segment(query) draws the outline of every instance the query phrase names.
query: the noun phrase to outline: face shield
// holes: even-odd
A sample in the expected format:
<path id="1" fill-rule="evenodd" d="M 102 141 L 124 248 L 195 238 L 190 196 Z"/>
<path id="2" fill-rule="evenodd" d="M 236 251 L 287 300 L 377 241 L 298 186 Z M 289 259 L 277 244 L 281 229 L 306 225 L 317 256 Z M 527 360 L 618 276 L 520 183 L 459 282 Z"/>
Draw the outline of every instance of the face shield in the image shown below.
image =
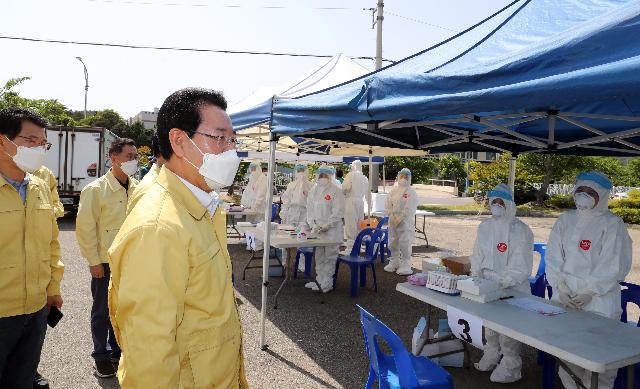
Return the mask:
<path id="1" fill-rule="evenodd" d="M 489 204 L 492 215 L 494 218 L 501 219 L 510 220 L 514 218 L 516 213 L 516 206 L 510 188 L 504 184 L 499 184 L 492 190 L 488 192 Z"/>
<path id="2" fill-rule="evenodd" d="M 308 177 L 307 173 L 307 169 L 306 165 L 302 164 L 296 164 L 294 168 L 295 179 L 298 180 L 303 180 L 307 178 Z"/>
<path id="3" fill-rule="evenodd" d="M 410 170 L 406 168 L 403 168 L 398 174 L 396 180 L 396 185 L 399 186 L 403 186 L 407 187 L 411 185 L 412 183 L 412 178 L 411 180 L 412 175 Z"/>
<path id="4" fill-rule="evenodd" d="M 257 173 L 261 173 L 261 166 L 259 163 L 255 162 L 251 162 L 249 166 L 247 171 L 249 175 L 253 175 Z"/>
<path id="5" fill-rule="evenodd" d="M 321 166 L 316 172 L 316 180 L 319 186 L 325 186 L 329 184 L 329 183 L 332 178 L 332 171 L 330 167 L 326 166 Z"/>
<path id="6" fill-rule="evenodd" d="M 599 172 L 591 171 L 578 174 L 573 192 L 577 210 L 581 215 L 596 215 L 601 214 L 607 211 L 609 198 L 613 185 L 607 176 Z"/>

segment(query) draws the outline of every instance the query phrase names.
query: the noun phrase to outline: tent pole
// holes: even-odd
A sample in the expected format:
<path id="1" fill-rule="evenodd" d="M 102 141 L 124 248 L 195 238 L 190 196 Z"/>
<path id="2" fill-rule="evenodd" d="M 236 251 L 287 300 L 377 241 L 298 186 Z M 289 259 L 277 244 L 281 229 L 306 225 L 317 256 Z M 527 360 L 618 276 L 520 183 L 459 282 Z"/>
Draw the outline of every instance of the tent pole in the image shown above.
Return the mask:
<path id="1" fill-rule="evenodd" d="M 514 190 L 515 186 L 516 161 L 516 155 L 512 154 L 509 161 L 509 170 L 508 185 L 513 193 L 515 194 Z"/>
<path id="2" fill-rule="evenodd" d="M 270 245 L 271 241 L 271 224 L 273 197 L 273 189 L 275 165 L 275 153 L 277 145 L 277 139 L 271 131 L 271 121 L 269 127 L 269 155 L 268 166 L 267 205 L 265 211 L 264 223 L 263 270 L 262 294 L 261 305 L 260 342 L 261 350 L 265 351 L 268 347 L 266 343 L 266 330 L 267 300 L 269 280 Z M 271 117 L 273 114 L 273 107 L 275 96 L 272 98 L 271 113 Z"/>
<path id="3" fill-rule="evenodd" d="M 373 174 L 372 154 L 372 150 L 373 149 L 369 148 L 369 189 L 367 197 L 368 209 L 368 213 L 367 217 L 368 221 L 371 217 L 372 204 L 372 193 L 373 177 L 372 172 Z"/>
<path id="4" fill-rule="evenodd" d="M 386 183 L 385 166 L 383 161 L 382 165 L 382 169 L 383 187 L 383 193 L 386 193 Z"/>

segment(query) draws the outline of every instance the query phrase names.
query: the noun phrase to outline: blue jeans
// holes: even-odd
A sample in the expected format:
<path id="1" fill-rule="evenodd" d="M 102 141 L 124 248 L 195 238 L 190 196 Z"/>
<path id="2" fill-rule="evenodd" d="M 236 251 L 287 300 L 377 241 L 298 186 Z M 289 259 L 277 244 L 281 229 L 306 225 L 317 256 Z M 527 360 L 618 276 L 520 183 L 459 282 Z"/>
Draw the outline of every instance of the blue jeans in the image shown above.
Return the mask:
<path id="1" fill-rule="evenodd" d="M 93 300 L 91 315 L 91 329 L 94 349 L 91 355 L 96 360 L 108 360 L 112 357 L 116 358 L 120 357 L 121 351 L 116 341 L 112 326 L 109 318 L 108 297 L 108 288 L 110 277 L 110 269 L 108 264 L 103 263 L 104 271 L 104 278 L 92 278 L 91 283 L 91 289 Z"/>
<path id="2" fill-rule="evenodd" d="M 46 331 L 46 320 L 49 308 L 46 306 L 34 313 L 0 318 L 0 389 L 33 389 L 33 381 L 39 362 Z"/>

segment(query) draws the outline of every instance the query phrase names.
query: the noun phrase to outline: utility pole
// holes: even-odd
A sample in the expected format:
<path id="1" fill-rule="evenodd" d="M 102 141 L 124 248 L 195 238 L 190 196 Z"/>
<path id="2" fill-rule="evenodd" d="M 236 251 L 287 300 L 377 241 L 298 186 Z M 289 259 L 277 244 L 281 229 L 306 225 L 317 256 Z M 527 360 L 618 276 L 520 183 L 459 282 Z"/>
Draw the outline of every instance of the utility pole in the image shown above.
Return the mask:
<path id="1" fill-rule="evenodd" d="M 384 19 L 383 14 L 384 0 L 378 0 L 377 7 L 377 14 L 376 25 L 377 29 L 376 44 L 376 50 L 375 69 L 377 70 L 382 67 L 382 24 Z"/>
<path id="2" fill-rule="evenodd" d="M 372 12 L 372 29 L 377 28 L 376 35 L 376 49 L 375 66 L 375 70 L 381 69 L 382 65 L 382 25 L 384 18 L 383 14 L 384 2 L 383 0 L 378 0 L 377 4 L 377 8 L 362 8 L 364 10 Z"/>
<path id="3" fill-rule="evenodd" d="M 87 117 L 87 97 L 89 85 L 88 84 L 88 72 L 86 66 L 83 61 L 81 57 L 76 57 L 76 59 L 80 61 L 82 64 L 84 69 L 85 81 L 85 86 L 84 107 L 84 119 L 88 118 Z"/>
<path id="4" fill-rule="evenodd" d="M 375 69 L 376 71 L 382 67 L 382 29 L 384 0 L 377 0 L 377 8 L 364 9 L 372 12 L 372 29 L 376 27 L 376 46 Z M 373 192 L 377 193 L 379 184 L 379 170 L 378 172 L 379 165 L 371 165 L 370 163 L 369 179 Z M 369 209 L 371 208 L 371 204 L 369 204 Z M 371 149 L 370 151 L 370 159 L 371 157 Z"/>

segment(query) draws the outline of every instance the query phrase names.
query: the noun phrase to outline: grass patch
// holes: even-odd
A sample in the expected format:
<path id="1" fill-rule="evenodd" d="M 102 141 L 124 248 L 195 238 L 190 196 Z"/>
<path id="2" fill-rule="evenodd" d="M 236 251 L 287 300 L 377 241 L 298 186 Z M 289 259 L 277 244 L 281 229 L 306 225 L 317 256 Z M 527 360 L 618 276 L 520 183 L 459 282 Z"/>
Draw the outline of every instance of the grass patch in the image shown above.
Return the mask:
<path id="1" fill-rule="evenodd" d="M 481 211 L 488 210 L 487 208 L 474 202 L 475 203 L 460 205 L 431 205 L 427 204 L 418 206 L 418 209 L 422 210 L 431 211 L 477 211 Z"/>

